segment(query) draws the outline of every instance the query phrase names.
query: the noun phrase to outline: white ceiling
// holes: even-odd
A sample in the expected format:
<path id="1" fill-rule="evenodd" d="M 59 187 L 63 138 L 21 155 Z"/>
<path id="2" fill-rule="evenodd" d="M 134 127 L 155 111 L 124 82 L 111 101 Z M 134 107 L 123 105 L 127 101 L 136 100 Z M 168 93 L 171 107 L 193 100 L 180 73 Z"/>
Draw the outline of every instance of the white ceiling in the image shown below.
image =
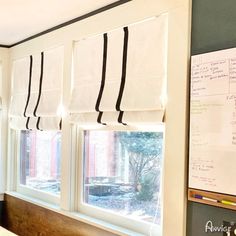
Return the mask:
<path id="1" fill-rule="evenodd" d="M 0 44 L 6 45 L 10 45 L 20 41 L 28 37 L 36 34 L 60 24 L 85 14 L 114 2 L 117 2 L 117 0 L 0 0 Z"/>

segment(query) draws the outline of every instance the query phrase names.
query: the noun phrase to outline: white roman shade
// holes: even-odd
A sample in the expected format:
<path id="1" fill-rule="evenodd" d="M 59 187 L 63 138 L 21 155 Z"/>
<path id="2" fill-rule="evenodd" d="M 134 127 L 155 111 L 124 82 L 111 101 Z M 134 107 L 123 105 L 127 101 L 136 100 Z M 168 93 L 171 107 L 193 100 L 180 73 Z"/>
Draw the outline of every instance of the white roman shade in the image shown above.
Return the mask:
<path id="1" fill-rule="evenodd" d="M 60 121 L 61 119 L 58 115 L 58 110 L 61 104 L 63 73 L 63 65 L 64 51 L 63 47 L 59 47 L 46 51 L 20 59 L 14 61 L 12 71 L 12 89 L 10 111 L 10 124 L 12 128 L 19 129 L 30 129 L 49 130 L 60 129 Z"/>
<path id="2" fill-rule="evenodd" d="M 116 124 L 120 123 L 124 124 L 139 123 L 158 123 L 162 121 L 164 112 L 164 108 L 162 97 L 165 93 L 166 75 L 167 34 L 167 16 L 164 15 L 106 33 L 79 41 L 75 43 L 74 54 L 74 77 L 72 94 L 70 108 L 71 118 L 72 122 L 87 123 Z"/>

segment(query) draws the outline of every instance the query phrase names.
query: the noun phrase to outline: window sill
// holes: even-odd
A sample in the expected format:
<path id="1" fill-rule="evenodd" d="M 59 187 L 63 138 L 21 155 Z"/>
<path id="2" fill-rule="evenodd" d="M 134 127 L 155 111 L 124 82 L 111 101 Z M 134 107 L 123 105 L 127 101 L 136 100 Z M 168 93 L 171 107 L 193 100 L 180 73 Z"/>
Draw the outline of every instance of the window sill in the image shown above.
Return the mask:
<path id="1" fill-rule="evenodd" d="M 77 220 L 82 222 L 99 228 L 112 233 L 122 236 L 145 236 L 145 235 L 126 229 L 109 223 L 80 213 L 76 212 L 71 212 L 60 209 L 59 206 L 45 202 L 44 201 L 35 199 L 19 193 L 17 192 L 11 192 L 13 191 L 5 193 L 9 195 L 20 199 L 25 201 L 39 206 L 58 213 L 63 215 Z"/>

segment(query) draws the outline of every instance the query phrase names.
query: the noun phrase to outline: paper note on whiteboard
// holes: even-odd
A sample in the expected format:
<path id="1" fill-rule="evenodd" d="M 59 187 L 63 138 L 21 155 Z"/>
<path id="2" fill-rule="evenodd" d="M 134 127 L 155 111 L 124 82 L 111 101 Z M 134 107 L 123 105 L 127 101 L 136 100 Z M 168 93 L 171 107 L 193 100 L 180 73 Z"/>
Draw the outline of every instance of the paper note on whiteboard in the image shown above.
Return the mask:
<path id="1" fill-rule="evenodd" d="M 189 171 L 189 187 L 228 194 L 236 195 L 236 48 L 224 50 L 198 55 L 192 57 L 191 76 L 191 85 L 190 132 L 190 148 Z"/>

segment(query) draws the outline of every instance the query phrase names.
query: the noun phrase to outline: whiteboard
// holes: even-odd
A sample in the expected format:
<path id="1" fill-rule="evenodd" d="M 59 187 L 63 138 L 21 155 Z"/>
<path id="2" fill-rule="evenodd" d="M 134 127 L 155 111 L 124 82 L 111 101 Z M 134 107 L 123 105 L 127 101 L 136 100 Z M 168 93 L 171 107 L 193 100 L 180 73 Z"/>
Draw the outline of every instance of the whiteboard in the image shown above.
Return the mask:
<path id="1" fill-rule="evenodd" d="M 191 63 L 191 88 L 190 111 L 190 146 L 189 169 L 189 187 L 192 188 L 216 192 L 233 195 L 236 195 L 236 48 L 192 56 Z"/>

